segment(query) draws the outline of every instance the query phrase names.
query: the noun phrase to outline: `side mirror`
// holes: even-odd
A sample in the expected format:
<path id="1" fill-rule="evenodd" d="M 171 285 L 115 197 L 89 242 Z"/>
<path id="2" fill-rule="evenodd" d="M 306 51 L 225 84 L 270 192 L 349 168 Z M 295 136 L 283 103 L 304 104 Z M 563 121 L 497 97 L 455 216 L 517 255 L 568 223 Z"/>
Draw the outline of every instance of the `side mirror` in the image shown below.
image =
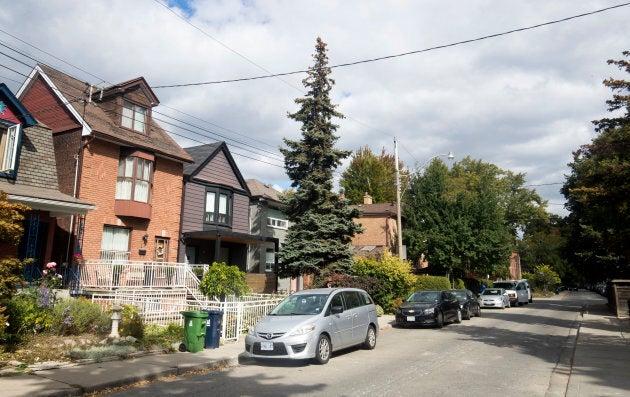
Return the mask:
<path id="1" fill-rule="evenodd" d="M 344 312 L 343 306 L 332 306 L 331 311 L 332 314 L 340 314 Z"/>

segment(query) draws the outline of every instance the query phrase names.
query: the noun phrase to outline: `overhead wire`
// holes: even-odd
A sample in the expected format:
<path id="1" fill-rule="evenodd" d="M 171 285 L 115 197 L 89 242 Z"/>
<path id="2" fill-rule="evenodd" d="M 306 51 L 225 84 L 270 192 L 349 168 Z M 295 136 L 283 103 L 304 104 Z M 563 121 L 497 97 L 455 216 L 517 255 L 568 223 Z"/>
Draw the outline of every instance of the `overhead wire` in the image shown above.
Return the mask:
<path id="1" fill-rule="evenodd" d="M 620 4 L 588 12 L 546 22 L 493 34 L 486 35 L 475 38 L 439 45 L 418 50 L 407 51 L 402 53 L 371 58 L 350 62 L 333 65 L 328 65 L 324 68 L 332 69 L 352 66 L 413 55 L 471 43 L 525 31 L 569 21 L 575 19 L 593 15 L 614 9 L 630 5 L 630 2 Z M 310 69 L 279 73 L 271 73 L 267 75 L 221 80 L 202 82 L 187 83 L 153 86 L 150 88 L 171 88 L 229 83 L 249 81 L 306 73 L 317 68 L 310 68 Z"/>
<path id="2" fill-rule="evenodd" d="M 280 157 L 279 153 L 274 153 L 246 143 L 192 124 L 188 123 L 166 114 L 154 110 L 155 113 L 161 114 L 166 117 L 199 129 L 213 135 L 215 135 L 229 142 L 232 147 L 236 146 L 237 148 L 259 155 L 264 158 L 268 155 L 275 157 L 276 159 Z M 31 60 L 36 64 L 45 64 L 44 62 L 24 52 L 18 50 L 8 45 L 4 42 L 0 41 L 0 45 L 8 49 L 17 53 L 22 56 Z M 4 55 L 5 57 L 30 68 L 35 67 L 27 63 L 4 52 L 0 51 L 0 55 Z M 185 128 L 163 120 L 161 121 L 185 130 L 212 139 L 216 139 L 209 135 L 204 135 L 191 129 Z M 233 154 L 259 161 L 262 163 L 278 166 L 278 165 L 259 159 L 243 155 L 235 151 Z M 17 74 L 29 79 L 29 76 L 5 65 L 0 66 Z M 63 95 L 72 97 L 76 100 L 80 100 L 62 87 L 57 87 Z M 84 90 L 88 87 L 89 83 L 84 87 L 73 86 L 69 85 L 69 88 Z M 167 131 L 188 140 L 190 138 L 182 134 L 178 134 L 173 131 Z M 96 78 L 104 83 L 108 83 L 91 73 L 87 73 L 91 76 Z M 22 40 L 19 40 L 23 43 L 30 45 L 30 44 Z M 68 85 L 66 82 L 60 82 L 61 84 Z M 195 142 L 201 142 L 201 141 L 190 139 Z M 13 37 L 17 39 L 15 35 L 9 35 Z M 77 70 L 83 70 L 73 66 Z M 256 150 L 262 152 L 257 154 Z M 68 62 L 61 60 L 67 64 Z M 239 135 L 245 136 L 243 133 Z M 235 141 L 239 144 L 234 144 Z M 34 46 L 32 48 L 38 48 Z M 54 59 L 60 59 L 56 57 Z"/>

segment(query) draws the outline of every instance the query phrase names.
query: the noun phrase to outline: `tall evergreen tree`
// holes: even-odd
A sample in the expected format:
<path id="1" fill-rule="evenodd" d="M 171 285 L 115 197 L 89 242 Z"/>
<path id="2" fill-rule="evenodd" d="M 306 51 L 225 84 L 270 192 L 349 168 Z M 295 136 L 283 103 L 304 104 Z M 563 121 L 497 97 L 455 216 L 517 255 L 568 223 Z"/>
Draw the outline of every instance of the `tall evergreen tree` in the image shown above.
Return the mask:
<path id="1" fill-rule="evenodd" d="M 288 114 L 288 117 L 302 124 L 301 131 L 302 137 L 300 141 L 284 139 L 286 148 L 279 148 L 285 157 L 285 167 L 287 174 L 292 181 L 293 194 L 283 196 L 287 214 L 292 224 L 287 233 L 286 238 L 279 256 L 279 275 L 283 277 L 296 277 L 303 274 L 319 274 L 325 267 L 331 272 L 346 272 L 352 265 L 353 261 L 349 244 L 354 234 L 361 231 L 360 225 L 354 223 L 353 219 L 358 217 L 358 211 L 348 206 L 347 200 L 332 192 L 334 171 L 351 152 L 339 150 L 334 147 L 338 137 L 334 134 L 339 126 L 332 122 L 333 117 L 343 118 L 342 114 L 335 110 L 336 106 L 331 103 L 329 94 L 335 82 L 329 76 L 331 70 L 328 66 L 326 43 L 317 37 L 313 66 L 309 68 L 303 84 L 307 90 L 306 97 L 295 99 L 300 108 L 297 112 Z"/>

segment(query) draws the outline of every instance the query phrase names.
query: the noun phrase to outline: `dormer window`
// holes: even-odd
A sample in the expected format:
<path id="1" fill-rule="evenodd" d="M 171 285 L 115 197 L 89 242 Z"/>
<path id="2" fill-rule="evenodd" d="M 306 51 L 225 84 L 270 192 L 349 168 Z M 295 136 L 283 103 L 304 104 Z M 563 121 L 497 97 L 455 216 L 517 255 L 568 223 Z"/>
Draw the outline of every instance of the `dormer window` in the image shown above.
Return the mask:
<path id="1" fill-rule="evenodd" d="M 15 124 L 11 125 L 0 123 L 0 173 L 11 174 L 14 172 L 15 168 L 18 145 L 18 136 L 20 129 L 20 124 Z"/>
<path id="2" fill-rule="evenodd" d="M 126 128 L 128 128 L 141 133 L 146 133 L 146 126 L 147 108 L 143 107 L 127 101 L 124 101 L 123 106 L 122 117 L 122 121 L 121 125 Z"/>

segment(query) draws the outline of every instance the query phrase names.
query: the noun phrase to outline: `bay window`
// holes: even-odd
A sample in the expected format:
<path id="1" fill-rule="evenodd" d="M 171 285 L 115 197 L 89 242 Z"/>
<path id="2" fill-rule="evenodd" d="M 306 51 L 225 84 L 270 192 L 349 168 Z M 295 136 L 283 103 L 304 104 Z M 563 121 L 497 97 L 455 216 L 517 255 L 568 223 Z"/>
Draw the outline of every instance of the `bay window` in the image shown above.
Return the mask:
<path id="1" fill-rule="evenodd" d="M 206 200 L 204 216 L 204 222 L 208 223 L 226 225 L 231 225 L 232 217 L 232 193 L 226 190 L 220 189 L 208 189 L 206 192 Z"/>
<path id="2" fill-rule="evenodd" d="M 145 203 L 149 203 L 151 192 L 152 176 L 153 162 L 146 158 L 135 156 L 122 156 L 119 160 L 116 194 L 116 199 L 123 200 L 130 200 Z"/>

